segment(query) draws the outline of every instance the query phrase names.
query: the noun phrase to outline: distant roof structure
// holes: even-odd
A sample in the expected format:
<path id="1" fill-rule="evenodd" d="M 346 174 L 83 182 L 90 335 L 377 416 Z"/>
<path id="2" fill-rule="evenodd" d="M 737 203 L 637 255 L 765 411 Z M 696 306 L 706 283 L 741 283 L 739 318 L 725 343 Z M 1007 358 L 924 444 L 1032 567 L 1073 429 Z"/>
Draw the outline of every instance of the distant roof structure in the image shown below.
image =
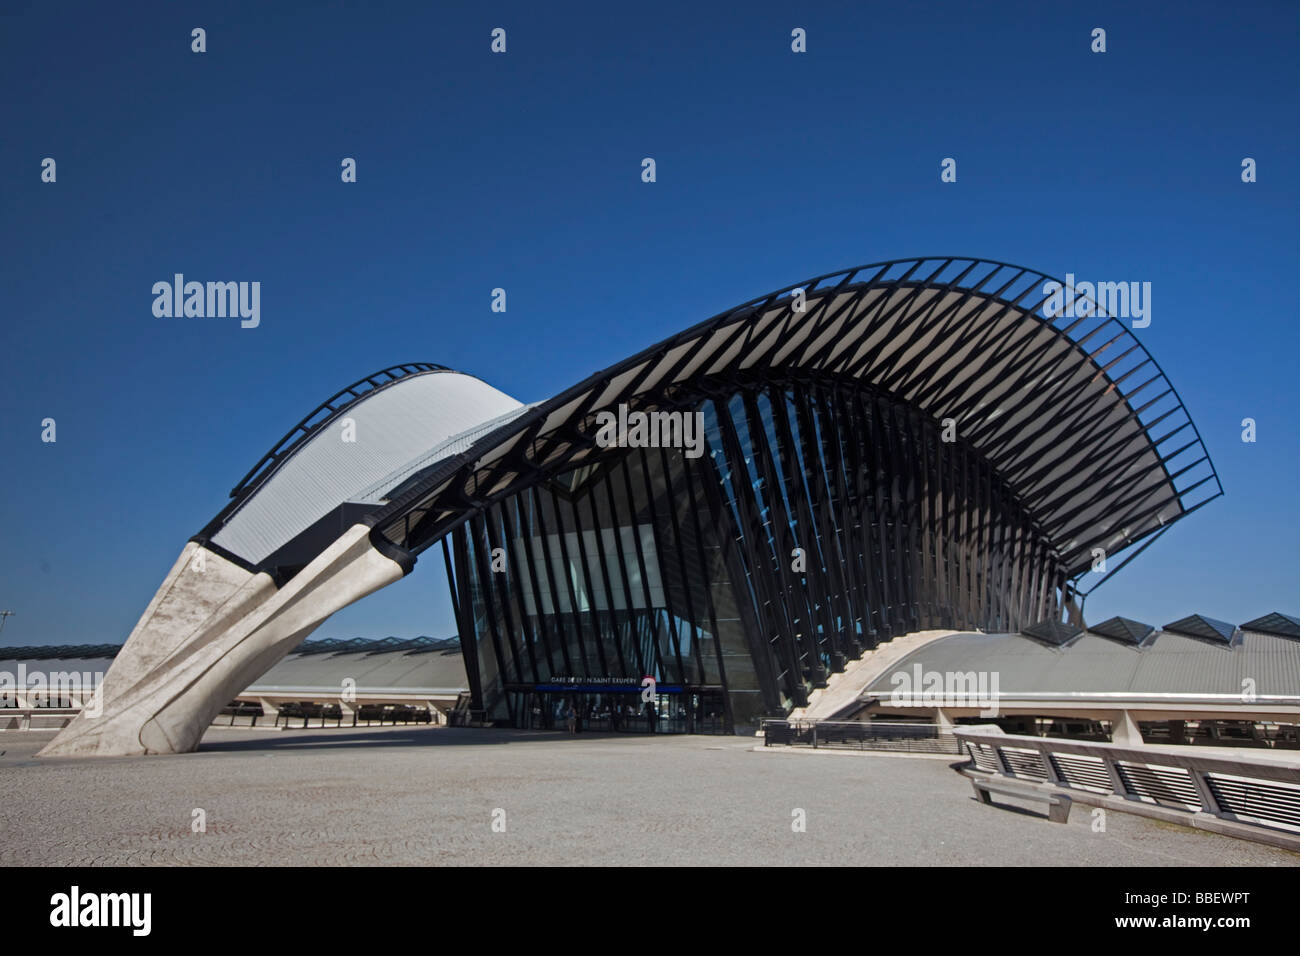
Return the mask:
<path id="1" fill-rule="evenodd" d="M 361 638 L 308 641 L 299 647 L 252 685 L 245 693 L 301 694 L 303 698 L 338 697 L 346 679 L 352 680 L 359 695 L 452 696 L 468 689 L 459 639 L 422 636 L 410 639 L 391 637 L 375 640 Z M 77 645 L 23 646 L 0 648 L 0 661 L 22 662 L 29 673 L 71 671 L 101 676 L 121 649 L 121 645 Z"/>
<path id="2" fill-rule="evenodd" d="M 35 660 L 112 660 L 121 649 L 121 644 L 80 644 L 78 645 L 37 645 L 0 647 L 0 660 L 19 660 L 27 662 Z"/>
<path id="3" fill-rule="evenodd" d="M 346 641 L 330 640 L 308 642 L 273 667 L 246 690 L 245 694 L 301 694 L 304 699 L 329 696 L 337 697 L 346 680 L 353 681 L 356 694 L 373 696 L 389 693 L 394 695 L 444 697 L 454 696 L 469 689 L 459 639 L 438 640 L 422 637 L 409 640 L 390 638 L 375 641 L 356 639 Z"/>
<path id="4" fill-rule="evenodd" d="M 1198 614 L 1193 614 L 1163 626 L 1165 631 L 1226 643 L 1231 643 L 1237 628 L 1232 624 Z"/>
<path id="5" fill-rule="evenodd" d="M 405 639 L 390 636 L 382 639 L 367 639 L 359 637 L 347 640 L 337 639 L 326 639 L 306 642 L 298 647 L 293 653 L 300 655 L 356 653 L 368 654 L 387 653 L 426 653 L 439 650 L 460 650 L 459 638 L 435 639 L 427 636 Z"/>
<path id="6" fill-rule="evenodd" d="M 1300 618 L 1278 612 L 1272 612 L 1241 625 L 1242 630 L 1251 630 L 1269 634 L 1295 638 L 1300 638 Z"/>
<path id="7" fill-rule="evenodd" d="M 1119 616 L 1115 616 L 1089 628 L 1090 632 L 1128 644 L 1136 646 L 1140 645 L 1155 632 L 1154 626 L 1131 619 Z"/>
<path id="8" fill-rule="evenodd" d="M 1064 649 L 1018 634 L 962 633 L 936 639 L 912 652 L 869 682 L 863 696 L 888 697 L 897 689 L 890 675 L 920 665 L 925 671 L 998 673 L 1000 697 L 1057 698 L 1104 695 L 1111 697 L 1151 695 L 1163 698 L 1218 698 L 1226 702 L 1240 702 L 1244 678 L 1254 680 L 1257 697 L 1300 706 L 1300 641 L 1255 631 L 1245 631 L 1237 645 L 1211 641 L 1166 630 L 1141 646 L 1119 642 L 1089 630 Z"/>

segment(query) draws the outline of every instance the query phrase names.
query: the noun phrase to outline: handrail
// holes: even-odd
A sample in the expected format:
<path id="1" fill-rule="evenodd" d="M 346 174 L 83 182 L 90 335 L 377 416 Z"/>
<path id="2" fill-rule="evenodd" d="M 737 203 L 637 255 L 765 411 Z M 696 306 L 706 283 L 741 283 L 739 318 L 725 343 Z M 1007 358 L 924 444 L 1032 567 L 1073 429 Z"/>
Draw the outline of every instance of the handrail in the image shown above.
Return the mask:
<path id="1" fill-rule="evenodd" d="M 760 728 L 766 747 L 774 743 L 796 746 L 809 746 L 815 749 L 833 743 L 847 744 L 856 743 L 859 749 L 956 754 L 962 753 L 960 746 L 948 728 L 937 724 L 895 721 L 841 721 L 812 718 L 776 719 L 761 719 Z"/>
<path id="2" fill-rule="evenodd" d="M 1235 825 L 1222 831 L 1256 840 L 1266 830 L 1270 835 L 1290 834 L 1285 840 L 1271 839 L 1264 841 L 1300 847 L 1300 783 L 1300 752 L 1292 762 L 1265 759 L 1254 754 L 1208 755 L 1183 747 L 1138 746 L 1006 734 L 994 725 L 955 728 L 954 735 L 973 763 L 963 770 L 967 775 L 1002 776 L 1085 795 L 1104 806 L 1137 812 L 1159 807 L 1162 815 L 1184 815 L 1190 825 L 1199 826 L 1207 815 Z"/>

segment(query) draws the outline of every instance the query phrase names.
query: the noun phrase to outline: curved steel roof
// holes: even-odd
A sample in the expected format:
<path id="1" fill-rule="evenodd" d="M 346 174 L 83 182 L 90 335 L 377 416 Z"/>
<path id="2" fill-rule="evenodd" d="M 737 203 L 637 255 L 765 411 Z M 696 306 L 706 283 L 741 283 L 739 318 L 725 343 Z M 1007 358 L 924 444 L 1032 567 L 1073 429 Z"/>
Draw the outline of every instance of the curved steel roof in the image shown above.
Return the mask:
<path id="1" fill-rule="evenodd" d="M 703 389 L 755 377 L 812 375 L 850 379 L 907 401 L 936 419 L 955 419 L 959 437 L 994 464 L 1074 576 L 1091 569 L 1093 547 L 1105 548 L 1109 560 L 1223 492 L 1198 432 L 1172 384 L 1131 331 L 1089 298 L 1078 296 L 1072 318 L 1047 315 L 1045 284 L 1054 281 L 1043 273 L 998 262 L 948 257 L 895 260 L 829 274 L 778 290 L 707 320 L 602 371 L 493 430 L 465 451 L 418 470 L 373 518 L 376 536 L 420 550 L 464 520 L 476 504 L 507 495 L 546 473 L 558 473 L 600 454 L 594 443 L 594 413 L 619 405 L 669 405 L 697 400 Z"/>
<path id="2" fill-rule="evenodd" d="M 286 435 L 232 491 L 233 501 L 204 532 L 205 540 L 255 566 L 344 502 L 368 503 L 378 507 L 378 492 L 396 486 L 409 471 L 465 450 L 473 439 L 526 410 L 519 402 L 476 378 L 437 365 L 418 363 L 374 374 L 333 396 Z M 342 426 L 349 424 L 353 440 L 347 441 Z"/>

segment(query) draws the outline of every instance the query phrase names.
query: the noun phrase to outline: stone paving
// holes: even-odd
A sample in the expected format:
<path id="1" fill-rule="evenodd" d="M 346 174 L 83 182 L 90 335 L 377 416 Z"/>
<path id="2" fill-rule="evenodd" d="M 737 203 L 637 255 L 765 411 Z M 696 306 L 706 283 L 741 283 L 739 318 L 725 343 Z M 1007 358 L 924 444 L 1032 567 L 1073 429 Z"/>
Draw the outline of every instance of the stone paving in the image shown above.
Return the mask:
<path id="1" fill-rule="evenodd" d="M 754 752 L 755 738 L 603 736 L 419 727 L 274 732 L 210 729 L 196 754 L 132 758 L 35 759 L 48 733 L 0 732 L 0 864 L 85 865 L 587 864 L 930 865 L 1299 865 L 1300 855 L 1127 814 L 1108 813 L 1106 833 L 1092 832 L 1090 808 L 1077 805 L 1068 826 L 1049 823 L 1034 810 L 1007 810 L 977 804 L 968 782 L 950 768 L 955 759 L 844 753 Z M 192 833 L 193 809 L 206 812 L 206 833 Z M 791 830 L 796 808 L 806 812 L 806 833 Z M 506 832 L 493 832 L 494 810 L 504 822 Z"/>

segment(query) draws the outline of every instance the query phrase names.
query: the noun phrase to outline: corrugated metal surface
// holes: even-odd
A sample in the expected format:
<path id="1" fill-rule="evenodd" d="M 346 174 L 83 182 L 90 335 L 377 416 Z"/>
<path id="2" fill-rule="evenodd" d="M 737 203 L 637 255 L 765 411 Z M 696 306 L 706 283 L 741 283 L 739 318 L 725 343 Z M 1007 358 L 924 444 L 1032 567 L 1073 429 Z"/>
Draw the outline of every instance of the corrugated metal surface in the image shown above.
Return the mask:
<path id="1" fill-rule="evenodd" d="M 248 689 L 245 693 L 293 691 L 335 698 L 342 691 L 344 678 L 354 679 L 358 692 L 436 693 L 442 695 L 469 690 L 460 647 L 453 647 L 421 652 L 367 652 L 332 654 L 293 653 L 277 664 Z M 0 673 L 7 673 L 6 686 L 17 681 L 20 663 L 29 682 L 38 672 L 47 681 L 57 674 L 90 674 L 91 688 L 97 685 L 112 663 L 112 658 L 77 659 L 33 659 L 0 661 Z"/>
<path id="2" fill-rule="evenodd" d="M 355 423 L 355 441 L 343 441 L 342 420 L 329 425 L 299 448 L 229 519 L 212 540 L 221 547 L 249 561 L 258 563 L 342 502 L 361 500 L 358 496 L 417 458 L 442 445 L 447 456 L 458 446 L 448 441 L 493 419 L 524 410 L 519 402 L 474 377 L 452 372 L 438 372 L 412 376 L 367 396 L 347 410 L 345 417 Z"/>
<path id="3" fill-rule="evenodd" d="M 406 652 L 322 654 L 291 654 L 251 685 L 245 693 L 315 692 L 319 696 L 337 696 L 343 687 L 343 680 L 350 678 L 356 682 L 356 690 L 359 694 L 388 692 L 448 694 L 468 690 L 462 653 L 458 647 L 445 650 L 412 653 Z"/>
<path id="4" fill-rule="evenodd" d="M 439 444 L 359 492 L 353 501 L 377 503 L 385 499 L 385 495 L 419 470 L 444 459 L 464 452 L 478 439 L 523 414 L 538 403 L 522 405 L 502 415 L 466 430 Z"/>
<path id="5" fill-rule="evenodd" d="M 1300 640 L 1246 631 L 1241 644 L 1233 647 L 1168 632 L 1159 633 L 1139 649 L 1088 632 L 1066 648 L 1055 648 L 1019 634 L 959 634 L 937 640 L 908 655 L 868 685 L 867 693 L 884 695 L 894 691 L 891 675 L 905 671 L 911 673 L 917 663 L 926 671 L 998 673 L 998 691 L 1004 697 L 1018 694 L 1131 694 L 1242 695 L 1247 677 L 1254 681 L 1254 693 L 1261 696 L 1288 696 L 1300 699 Z"/>

